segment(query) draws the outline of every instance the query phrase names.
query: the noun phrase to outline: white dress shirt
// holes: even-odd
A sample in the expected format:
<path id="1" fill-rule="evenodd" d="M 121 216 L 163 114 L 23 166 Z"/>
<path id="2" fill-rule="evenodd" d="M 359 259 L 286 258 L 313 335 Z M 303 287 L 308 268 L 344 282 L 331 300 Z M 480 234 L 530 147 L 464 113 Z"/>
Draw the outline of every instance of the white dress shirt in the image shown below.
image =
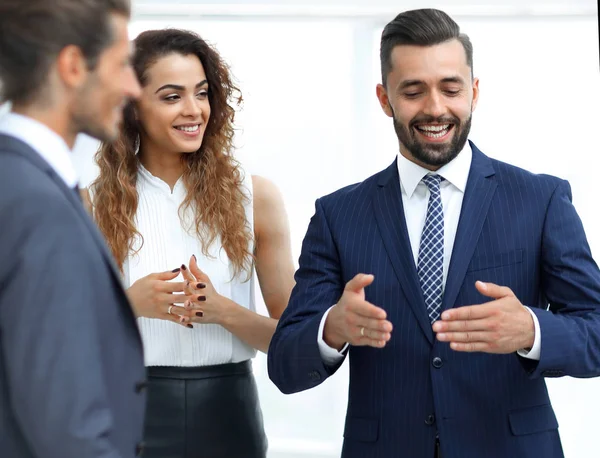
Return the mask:
<path id="1" fill-rule="evenodd" d="M 255 271 L 253 267 L 250 279 L 246 282 L 246 272 L 234 277 L 235 269 L 222 245 L 220 235 L 208 249 L 208 256 L 203 255 L 202 244 L 196 234 L 194 221 L 195 213 L 194 207 L 179 211 L 187 193 L 183 180 L 179 179 L 172 190 L 167 183 L 152 174 L 140 164 L 136 186 L 139 198 L 135 217 L 136 227 L 144 239 L 141 245 L 139 237 L 135 240 L 137 252 L 128 255 L 123 266 L 123 276 L 125 288 L 130 287 L 137 280 L 153 272 L 168 271 L 187 263 L 193 253 L 196 257 L 199 268 L 208 276 L 217 292 L 251 311 L 255 311 Z M 190 329 L 167 320 L 139 317 L 138 323 L 144 346 L 145 366 L 167 366 L 192 367 L 241 362 L 253 358 L 257 351 L 219 324 L 197 323 Z M 242 188 L 247 200 L 244 204 L 248 229 L 254 235 L 253 192 L 251 176 L 244 173 Z M 248 250 L 254 252 L 254 240 L 250 240 Z M 182 281 L 180 276 L 173 281 Z M 94 194 L 91 188 L 92 199 Z"/>
<path id="2" fill-rule="evenodd" d="M 404 214 L 415 264 L 417 265 L 420 240 L 426 218 L 428 202 L 430 193 L 428 188 L 421 180 L 425 175 L 435 173 L 446 179 L 441 182 L 440 189 L 444 215 L 444 250 L 443 273 L 443 287 L 445 287 L 452 252 L 472 159 L 472 152 L 470 146 L 468 142 L 456 158 L 436 171 L 432 172 L 410 161 L 398 153 L 398 168 Z M 326 344 L 323 339 L 323 332 L 326 319 L 331 307 L 324 315 L 321 321 L 318 334 L 318 342 L 321 355 L 325 363 L 332 365 L 336 364 L 344 357 L 347 345 L 339 352 Z M 541 343 L 539 323 L 535 314 L 527 308 L 533 318 L 535 330 L 535 340 L 531 351 L 519 350 L 517 354 L 530 359 L 539 360 Z"/>
<path id="3" fill-rule="evenodd" d="M 45 125 L 31 118 L 11 112 L 0 117 L 0 133 L 6 134 L 24 142 L 39 154 L 53 169 L 64 181 L 69 188 L 74 188 L 78 182 L 78 177 L 71 158 L 71 152 L 63 138 L 55 132 Z"/>

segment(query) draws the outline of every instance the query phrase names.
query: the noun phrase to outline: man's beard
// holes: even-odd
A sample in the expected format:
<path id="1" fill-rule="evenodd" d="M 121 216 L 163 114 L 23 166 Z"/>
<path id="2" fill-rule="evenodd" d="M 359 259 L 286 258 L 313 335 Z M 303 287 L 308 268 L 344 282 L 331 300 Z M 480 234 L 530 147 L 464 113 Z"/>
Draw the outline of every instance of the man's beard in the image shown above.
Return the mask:
<path id="1" fill-rule="evenodd" d="M 457 117 L 442 117 L 436 118 L 428 116 L 419 117 L 412 120 L 409 125 L 408 129 L 397 121 L 394 114 L 393 120 L 394 128 L 397 136 L 400 142 L 416 160 L 425 165 L 435 167 L 440 167 L 452 161 L 460 152 L 464 147 L 470 131 L 472 114 L 463 124 Z M 417 137 L 414 126 L 417 124 L 425 124 L 429 124 L 433 123 L 440 124 L 453 124 L 452 130 L 455 130 L 451 141 L 442 143 L 425 143 Z"/>
<path id="2" fill-rule="evenodd" d="M 72 113 L 72 129 L 77 133 L 83 133 L 102 142 L 112 142 L 116 139 L 118 132 L 116 126 L 104 125 L 100 102 L 94 96 L 98 86 L 98 81 L 96 76 L 92 75 L 85 84 L 79 91 L 76 104 Z"/>

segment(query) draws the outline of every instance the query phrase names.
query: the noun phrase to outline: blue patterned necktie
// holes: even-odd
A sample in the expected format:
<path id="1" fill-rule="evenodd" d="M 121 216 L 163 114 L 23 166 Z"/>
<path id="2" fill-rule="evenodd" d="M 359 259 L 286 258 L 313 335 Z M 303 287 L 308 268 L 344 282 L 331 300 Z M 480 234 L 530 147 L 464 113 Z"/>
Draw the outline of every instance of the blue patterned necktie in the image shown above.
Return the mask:
<path id="1" fill-rule="evenodd" d="M 440 315 L 443 293 L 444 232 L 444 218 L 440 190 L 440 184 L 443 178 L 438 175 L 434 174 L 425 176 L 422 181 L 429 189 L 430 193 L 425 224 L 422 232 L 419 249 L 417 268 L 418 275 L 429 317 L 432 323 L 438 319 Z"/>

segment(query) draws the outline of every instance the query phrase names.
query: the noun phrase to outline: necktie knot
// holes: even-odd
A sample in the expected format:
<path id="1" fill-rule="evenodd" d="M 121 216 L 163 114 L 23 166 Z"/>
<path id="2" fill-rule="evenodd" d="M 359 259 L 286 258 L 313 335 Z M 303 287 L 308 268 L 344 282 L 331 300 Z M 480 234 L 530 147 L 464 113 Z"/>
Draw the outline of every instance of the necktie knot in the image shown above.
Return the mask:
<path id="1" fill-rule="evenodd" d="M 441 182 L 444 181 L 444 178 L 437 174 L 428 174 L 423 177 L 421 181 L 429 188 L 430 192 L 434 193 L 434 192 L 438 193 L 439 191 Z"/>

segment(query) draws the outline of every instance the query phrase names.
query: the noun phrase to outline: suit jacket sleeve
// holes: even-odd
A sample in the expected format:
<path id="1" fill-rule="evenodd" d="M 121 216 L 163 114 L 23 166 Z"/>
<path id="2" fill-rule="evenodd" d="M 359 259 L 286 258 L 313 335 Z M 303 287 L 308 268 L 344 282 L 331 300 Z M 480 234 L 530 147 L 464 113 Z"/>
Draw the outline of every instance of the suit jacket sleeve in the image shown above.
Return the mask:
<path id="1" fill-rule="evenodd" d="M 100 354 L 98 310 L 88 305 L 88 299 L 93 292 L 94 273 L 103 268 L 90 261 L 88 254 L 94 250 L 80 216 L 68 201 L 38 195 L 23 199 L 12 206 L 10 229 L 3 231 L 2 258 L 11 268 L 1 276 L 0 301 L 1 347 L 9 393 L 15 418 L 35 456 L 41 458 L 74 457 L 121 458 L 111 441 L 113 419 L 106 400 L 105 372 L 110 361 L 103 361 Z"/>
<path id="2" fill-rule="evenodd" d="M 581 221 L 573 205 L 570 186 L 567 181 L 561 181 L 554 192 L 547 211 L 542 244 L 542 290 L 549 304 L 549 311 L 536 308 L 532 308 L 539 321 L 541 333 L 541 353 L 539 362 L 523 360 L 523 364 L 530 370 L 532 377 L 544 376 L 553 377 L 566 375 L 576 377 L 591 377 L 600 375 L 600 273 L 591 253 Z"/>
<path id="3" fill-rule="evenodd" d="M 311 220 L 303 243 L 298 270 L 295 277 L 296 284 L 287 307 L 280 319 L 268 351 L 268 367 L 269 377 L 282 392 L 291 393 L 309 389 L 319 384 L 336 371 L 343 361 L 333 367 L 328 366 L 323 362 L 318 345 L 318 331 L 321 320 L 325 312 L 338 301 L 343 291 L 344 285 L 342 279 L 339 256 L 325 213 L 321 200 L 317 200 L 315 213 Z"/>

